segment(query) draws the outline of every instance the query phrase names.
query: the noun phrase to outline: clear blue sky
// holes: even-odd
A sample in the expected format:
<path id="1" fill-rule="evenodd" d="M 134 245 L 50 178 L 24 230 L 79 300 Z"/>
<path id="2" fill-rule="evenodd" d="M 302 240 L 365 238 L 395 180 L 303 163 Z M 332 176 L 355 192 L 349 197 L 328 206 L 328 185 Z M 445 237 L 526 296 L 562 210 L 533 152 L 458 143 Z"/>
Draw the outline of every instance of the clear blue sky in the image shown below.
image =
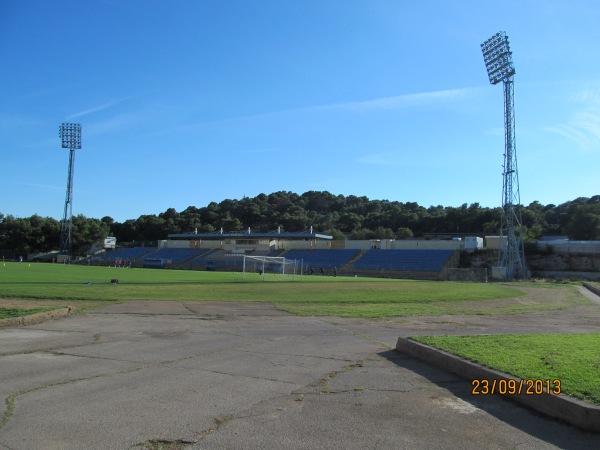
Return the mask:
<path id="1" fill-rule="evenodd" d="M 493 207 L 501 204 L 503 149 L 503 85 L 490 86 L 479 45 L 499 30 L 508 33 L 515 66 L 516 143 L 522 203 L 555 203 L 600 194 L 600 3 L 596 0 L 421 1 L 381 0 L 72 0 L 0 0 L 0 89 L 1 213 L 24 217 L 34 214 L 62 218 L 67 183 L 68 149 L 62 149 L 57 130 L 62 122 L 82 123 L 82 149 L 76 151 L 73 213 L 98 218 L 109 215 L 118 221 L 215 202 L 283 190 L 301 193 L 312 190 L 431 205 L 457 206 L 468 202 Z"/>

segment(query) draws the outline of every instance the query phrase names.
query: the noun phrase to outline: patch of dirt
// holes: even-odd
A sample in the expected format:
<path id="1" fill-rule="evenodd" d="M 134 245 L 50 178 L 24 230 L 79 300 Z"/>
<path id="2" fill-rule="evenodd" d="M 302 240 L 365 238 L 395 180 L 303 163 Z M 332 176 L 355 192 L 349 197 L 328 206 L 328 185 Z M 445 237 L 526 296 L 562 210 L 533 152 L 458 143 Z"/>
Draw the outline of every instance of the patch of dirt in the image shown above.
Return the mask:
<path id="1" fill-rule="evenodd" d="M 32 309 L 52 307 L 57 307 L 68 306 L 62 304 L 55 301 L 31 300 L 13 299 L 0 299 L 0 308 L 9 308 L 28 309 Z"/>
<path id="2" fill-rule="evenodd" d="M 26 309 L 49 308 L 65 308 L 69 307 L 74 310 L 78 311 L 91 309 L 107 305 L 107 302 L 91 301 L 79 301 L 57 300 L 39 300 L 0 298 L 0 308 L 13 308 Z"/>
<path id="3" fill-rule="evenodd" d="M 55 309 L 45 312 L 40 312 L 29 315 L 4 319 L 0 319 L 0 328 L 14 327 L 31 325 L 41 323 L 53 319 L 68 316 L 74 311 L 69 306 L 64 308 Z"/>
<path id="4" fill-rule="evenodd" d="M 106 306 L 107 302 L 89 301 L 72 301 L 40 300 L 14 299 L 0 298 L 0 308 L 29 310 L 40 309 L 51 309 L 48 311 L 24 316 L 5 319 L 0 319 L 0 328 L 6 328 L 30 325 L 44 322 L 56 318 L 79 313 L 102 306 Z"/>
<path id="5" fill-rule="evenodd" d="M 584 298 L 577 290 L 575 286 L 563 288 L 547 288 L 517 287 L 517 289 L 526 293 L 526 296 L 513 298 L 490 300 L 481 300 L 447 303 L 449 305 L 453 305 L 462 310 L 469 309 L 473 310 L 473 314 L 477 314 L 477 312 L 493 312 L 493 310 L 505 308 L 513 306 L 531 306 L 533 311 L 536 307 L 553 306 L 559 307 L 570 306 L 578 306 L 585 302 Z M 438 304 L 446 304 L 443 301 Z"/>
<path id="6" fill-rule="evenodd" d="M 331 323 L 347 327 L 360 327 L 373 322 L 386 329 L 394 330 L 402 336 L 450 334 L 464 335 L 477 334 L 562 333 L 597 333 L 600 328 L 600 308 L 582 294 L 577 286 L 544 288 L 519 286 L 518 289 L 527 293 L 523 297 L 495 300 L 460 302 L 454 303 L 457 309 L 455 314 L 427 316 L 395 317 L 372 319 L 361 318 L 351 319 L 331 318 Z M 381 335 L 378 340 L 384 340 L 385 334 Z"/>

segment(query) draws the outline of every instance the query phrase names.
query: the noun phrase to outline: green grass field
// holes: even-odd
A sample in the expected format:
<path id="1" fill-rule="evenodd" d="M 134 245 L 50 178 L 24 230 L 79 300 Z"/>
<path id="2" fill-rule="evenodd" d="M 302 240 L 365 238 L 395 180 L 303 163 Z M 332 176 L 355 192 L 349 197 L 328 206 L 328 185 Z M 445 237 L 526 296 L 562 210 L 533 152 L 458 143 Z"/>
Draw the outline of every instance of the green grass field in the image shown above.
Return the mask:
<path id="1" fill-rule="evenodd" d="M 560 380 L 561 391 L 569 395 L 600 405 L 600 334 L 580 335 L 565 335 L 550 334 L 546 335 L 451 336 L 441 336 L 413 337 L 413 339 L 486 366 L 525 379 Z"/>
<path id="2" fill-rule="evenodd" d="M 128 300 L 221 301 L 250 301 L 269 302 L 293 314 L 348 317 L 388 317 L 453 314 L 517 313 L 534 309 L 559 309 L 568 306 L 562 302 L 530 304 L 518 300 L 526 294 L 520 289 L 500 284 L 416 281 L 404 280 L 344 277 L 296 276 L 294 281 L 281 281 L 281 276 L 266 274 L 264 280 L 258 274 L 249 274 L 244 281 L 241 273 L 208 272 L 155 269 L 120 269 L 112 267 L 103 267 L 51 264 L 7 263 L 0 268 L 0 298 L 55 301 L 59 307 L 61 302 L 120 302 Z M 119 284 L 109 284 L 112 278 L 118 278 Z M 573 298 L 566 303 L 577 303 L 578 299 Z"/>
<path id="3" fill-rule="evenodd" d="M 241 273 L 206 272 L 153 269 L 122 269 L 103 267 L 51 264 L 5 263 L 0 268 L 0 314 L 13 317 L 30 313 L 36 308 L 74 306 L 78 311 L 108 303 L 135 300 L 209 301 L 248 301 L 269 302 L 284 310 L 300 315 L 376 318 L 452 314 L 518 314 L 562 309 L 591 304 L 569 284 L 518 283 L 514 284 L 441 282 L 342 277 L 298 276 L 293 280 L 284 280 L 279 276 L 268 274 L 263 278 L 253 273 L 244 280 Z M 489 366 L 528 379 L 561 379 L 564 392 L 600 404 L 600 379 L 599 335 L 560 336 L 552 335 L 519 336 L 505 335 L 468 337 L 421 337 L 417 339 Z M 119 284 L 109 284 L 112 278 L 119 279 Z M 19 306 L 2 305 L 15 301 Z"/>

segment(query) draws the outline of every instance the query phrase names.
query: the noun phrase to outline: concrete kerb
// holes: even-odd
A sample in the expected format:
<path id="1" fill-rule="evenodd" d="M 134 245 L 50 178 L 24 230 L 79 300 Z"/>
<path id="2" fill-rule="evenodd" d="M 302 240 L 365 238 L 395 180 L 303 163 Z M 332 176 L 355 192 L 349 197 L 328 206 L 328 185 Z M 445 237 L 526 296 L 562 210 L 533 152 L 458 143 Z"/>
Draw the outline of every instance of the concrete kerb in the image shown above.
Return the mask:
<path id="1" fill-rule="evenodd" d="M 73 310 L 72 306 L 53 310 L 29 315 L 21 317 L 17 317 L 0 320 L 0 328 L 16 327 L 36 324 L 44 322 L 52 319 L 65 317 L 71 314 Z"/>
<path id="2" fill-rule="evenodd" d="M 593 285 L 585 282 L 584 281 L 583 286 L 595 294 L 599 296 L 600 296 L 600 289 L 599 289 Z"/>
<path id="3" fill-rule="evenodd" d="M 522 390 L 521 394 L 510 395 L 506 394 L 502 396 L 546 415 L 557 419 L 587 431 L 600 432 L 600 408 L 574 398 L 561 394 L 557 395 L 545 392 L 540 395 L 527 395 Z M 434 366 L 453 373 L 467 380 L 489 380 L 491 386 L 493 380 L 514 380 L 518 383 L 520 379 L 516 377 L 491 369 L 482 366 L 465 359 L 412 340 L 408 338 L 399 337 L 396 346 L 396 350 Z"/>

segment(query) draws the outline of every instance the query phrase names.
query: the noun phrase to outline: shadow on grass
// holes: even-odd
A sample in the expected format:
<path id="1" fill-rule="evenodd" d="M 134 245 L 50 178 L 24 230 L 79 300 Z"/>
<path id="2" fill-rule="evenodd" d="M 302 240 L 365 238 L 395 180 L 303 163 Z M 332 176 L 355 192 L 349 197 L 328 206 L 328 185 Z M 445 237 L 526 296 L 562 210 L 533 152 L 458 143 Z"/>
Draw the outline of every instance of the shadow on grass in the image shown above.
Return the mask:
<path id="1" fill-rule="evenodd" d="M 534 411 L 500 396 L 490 395 L 491 396 L 473 395 L 471 380 L 467 380 L 449 372 L 434 367 L 395 350 L 388 350 L 378 354 L 400 367 L 411 371 L 425 378 L 439 387 L 448 391 L 458 398 L 510 425 L 530 435 L 560 448 L 577 450 L 583 448 L 591 448 L 597 445 L 599 434 L 584 431 Z"/>

